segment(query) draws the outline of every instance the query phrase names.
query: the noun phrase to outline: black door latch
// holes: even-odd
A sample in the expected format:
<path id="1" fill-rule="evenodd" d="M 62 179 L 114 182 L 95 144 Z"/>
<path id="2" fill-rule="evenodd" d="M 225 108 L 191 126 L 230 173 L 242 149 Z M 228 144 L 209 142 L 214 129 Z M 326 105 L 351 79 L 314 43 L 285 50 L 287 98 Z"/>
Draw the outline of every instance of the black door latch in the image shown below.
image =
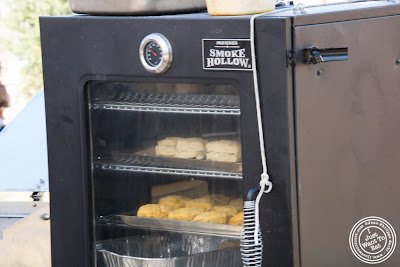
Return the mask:
<path id="1" fill-rule="evenodd" d="M 333 61 L 343 61 L 348 60 L 348 47 L 334 48 L 326 48 L 322 49 L 315 47 L 308 47 L 310 48 L 305 48 L 305 63 L 308 64 L 315 64 Z"/>

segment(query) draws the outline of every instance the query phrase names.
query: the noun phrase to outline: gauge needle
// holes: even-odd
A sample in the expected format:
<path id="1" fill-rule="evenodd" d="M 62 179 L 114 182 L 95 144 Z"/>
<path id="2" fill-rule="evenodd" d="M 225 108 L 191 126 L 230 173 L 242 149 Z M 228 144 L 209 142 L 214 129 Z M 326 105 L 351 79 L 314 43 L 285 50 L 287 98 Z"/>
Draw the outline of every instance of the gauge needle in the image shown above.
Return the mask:
<path id="1" fill-rule="evenodd" d="M 148 49 L 154 56 L 158 56 L 157 55 L 154 51 L 149 48 Z"/>

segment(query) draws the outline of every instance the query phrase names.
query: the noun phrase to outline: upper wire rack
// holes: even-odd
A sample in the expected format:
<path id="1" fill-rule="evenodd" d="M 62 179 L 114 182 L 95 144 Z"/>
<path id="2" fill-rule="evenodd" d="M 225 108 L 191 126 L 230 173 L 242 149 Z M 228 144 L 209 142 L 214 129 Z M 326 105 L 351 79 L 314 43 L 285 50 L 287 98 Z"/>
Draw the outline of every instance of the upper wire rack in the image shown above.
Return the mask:
<path id="1" fill-rule="evenodd" d="M 240 115 L 240 105 L 239 96 L 223 95 L 186 94 L 175 94 L 135 93 L 125 92 L 106 100 L 104 99 L 93 100 L 91 107 L 95 109 L 124 110 L 131 111 L 156 112 L 179 113 L 190 113 L 230 115 Z"/>

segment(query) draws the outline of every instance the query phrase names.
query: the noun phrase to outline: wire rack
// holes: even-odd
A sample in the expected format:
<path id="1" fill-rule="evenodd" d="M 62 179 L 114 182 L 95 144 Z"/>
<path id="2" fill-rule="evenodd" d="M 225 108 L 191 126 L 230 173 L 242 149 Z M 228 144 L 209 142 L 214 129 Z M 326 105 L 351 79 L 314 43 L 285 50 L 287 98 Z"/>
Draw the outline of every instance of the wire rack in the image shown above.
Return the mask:
<path id="1" fill-rule="evenodd" d="M 157 157 L 153 157 L 133 155 L 118 155 L 113 157 L 101 159 L 97 159 L 94 164 L 95 168 L 99 168 L 105 170 L 124 171 L 145 173 L 166 174 L 203 177 L 221 178 L 242 179 L 242 173 L 237 171 L 237 164 L 232 164 L 232 167 L 234 167 L 235 171 L 208 170 L 199 168 L 196 168 L 196 160 L 187 160 L 173 159 L 169 161 L 164 161 Z M 191 164 L 187 162 L 194 162 Z"/>
<path id="2" fill-rule="evenodd" d="M 144 218 L 135 216 L 125 215 L 111 215 L 107 216 L 100 216 L 96 218 L 96 222 L 101 224 L 110 226 L 115 227 L 135 227 L 143 229 L 152 229 L 157 230 L 178 232 L 198 234 L 204 234 L 211 235 L 224 236 L 237 239 L 241 237 L 241 234 L 243 230 L 243 226 L 238 226 L 223 224 L 218 224 L 198 222 L 186 221 L 181 221 L 164 219 L 148 218 Z"/>
<path id="3" fill-rule="evenodd" d="M 130 111 L 157 112 L 176 113 L 207 114 L 234 115 L 240 115 L 240 107 L 239 96 L 223 95 L 182 94 L 155 94 L 137 93 L 123 92 L 107 100 L 101 99 L 93 100 L 91 107 L 94 109 L 121 110 Z"/>

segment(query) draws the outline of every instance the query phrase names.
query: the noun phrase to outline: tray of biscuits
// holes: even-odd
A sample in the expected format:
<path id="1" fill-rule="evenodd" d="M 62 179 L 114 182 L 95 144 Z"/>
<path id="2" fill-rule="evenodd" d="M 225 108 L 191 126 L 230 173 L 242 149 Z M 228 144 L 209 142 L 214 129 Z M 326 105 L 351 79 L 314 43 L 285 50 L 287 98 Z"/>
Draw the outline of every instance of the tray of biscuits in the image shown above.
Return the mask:
<path id="1" fill-rule="evenodd" d="M 240 238 L 244 227 L 223 224 L 209 223 L 196 222 L 188 221 L 182 221 L 165 219 L 155 218 L 151 218 L 132 216 L 120 215 L 120 219 L 126 224 L 132 226 L 148 229 L 168 231 L 187 233 L 200 234 L 212 235 L 221 236 L 225 236 L 233 238 Z"/>
<path id="2" fill-rule="evenodd" d="M 227 196 L 220 194 L 213 194 L 195 198 L 191 198 L 180 195 L 169 195 L 159 199 L 158 204 L 147 204 L 140 207 L 137 212 L 136 216 L 120 215 L 120 218 L 125 224 L 142 228 L 154 229 L 168 231 L 225 236 L 235 237 L 240 238 L 242 232 L 243 216 L 243 200 L 240 198 L 233 199 Z"/>

